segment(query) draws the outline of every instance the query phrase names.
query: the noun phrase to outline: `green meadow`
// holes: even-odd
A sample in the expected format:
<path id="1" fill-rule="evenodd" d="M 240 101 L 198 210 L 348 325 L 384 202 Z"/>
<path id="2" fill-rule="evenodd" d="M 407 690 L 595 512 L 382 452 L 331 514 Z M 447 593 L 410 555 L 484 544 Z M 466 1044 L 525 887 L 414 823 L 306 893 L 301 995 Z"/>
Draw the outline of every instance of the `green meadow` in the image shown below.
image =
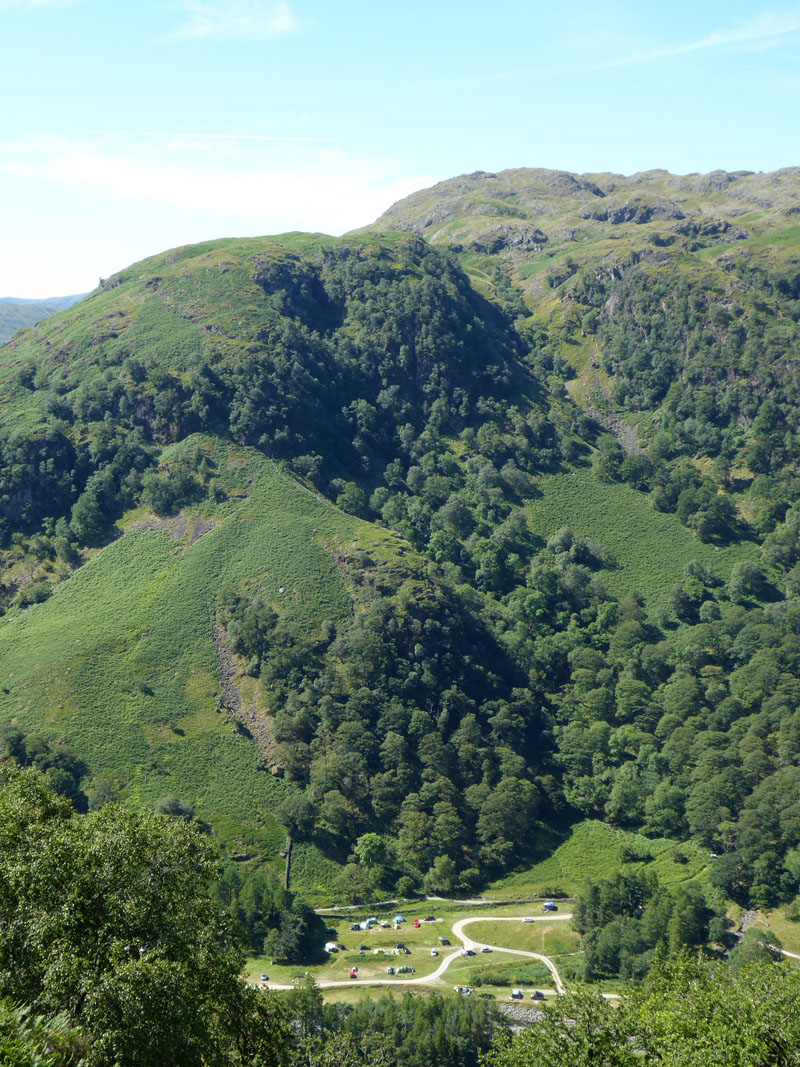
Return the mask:
<path id="1" fill-rule="evenodd" d="M 587 819 L 576 823 L 561 834 L 561 839 L 542 840 L 542 857 L 536 864 L 491 883 L 486 892 L 493 897 L 508 899 L 514 895 L 521 897 L 544 895 L 573 894 L 588 885 L 613 876 L 619 869 L 644 867 L 656 873 L 660 883 L 670 886 L 703 878 L 709 862 L 708 852 L 694 843 L 647 837 L 612 827 L 598 820 Z"/>
<path id="2" fill-rule="evenodd" d="M 693 559 L 709 565 L 724 578 L 728 577 L 734 564 L 740 560 L 757 558 L 759 550 L 756 543 L 745 541 L 719 547 L 702 542 L 673 515 L 656 511 L 645 494 L 623 484 L 602 482 L 588 467 L 543 477 L 537 483 L 541 496 L 529 503 L 528 512 L 531 527 L 536 534 L 545 539 L 562 527 L 569 525 L 578 536 L 600 543 L 613 559 L 602 574 L 609 591 L 619 596 L 638 590 L 645 595 L 650 610 L 665 606 L 672 589 L 682 578 L 684 567 Z"/>

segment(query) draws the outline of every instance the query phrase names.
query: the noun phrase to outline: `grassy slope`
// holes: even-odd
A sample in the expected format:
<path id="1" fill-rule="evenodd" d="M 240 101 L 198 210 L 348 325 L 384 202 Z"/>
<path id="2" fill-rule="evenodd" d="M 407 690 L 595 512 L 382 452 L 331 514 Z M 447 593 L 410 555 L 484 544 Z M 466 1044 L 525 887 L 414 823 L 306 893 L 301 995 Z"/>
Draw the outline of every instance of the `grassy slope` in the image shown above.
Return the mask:
<path id="1" fill-rule="evenodd" d="M 757 923 L 760 927 L 768 929 L 778 936 L 785 949 L 796 954 L 800 954 L 800 896 L 793 901 L 777 909 L 758 914 Z"/>
<path id="2" fill-rule="evenodd" d="M 532 867 L 512 874 L 490 885 L 487 893 L 507 898 L 512 895 L 525 896 L 562 892 L 572 894 L 588 884 L 610 877 L 623 866 L 623 851 L 626 846 L 636 855 L 653 857 L 645 866 L 653 870 L 662 884 L 675 885 L 697 879 L 703 879 L 708 863 L 708 855 L 694 843 L 655 839 L 613 828 L 597 820 L 584 820 L 572 826 L 560 842 L 556 840 L 542 842 L 542 858 Z M 689 862 L 683 863 L 674 861 L 676 854 L 682 854 Z"/>
<path id="3" fill-rule="evenodd" d="M 727 578 L 734 563 L 742 559 L 757 559 L 758 546 L 748 541 L 718 548 L 702 542 L 677 520 L 675 515 L 656 512 L 645 495 L 625 485 L 604 482 L 595 477 L 590 469 L 585 469 L 544 477 L 536 484 L 542 495 L 529 505 L 530 524 L 535 533 L 546 538 L 563 526 L 569 526 L 580 536 L 600 542 L 614 557 L 615 565 L 604 572 L 604 579 L 610 591 L 620 596 L 638 588 L 646 597 L 650 611 L 665 604 L 674 585 L 680 581 L 685 565 L 693 559 L 710 565 L 723 577 Z"/>
<path id="4" fill-rule="evenodd" d="M 333 545 L 351 537 L 363 524 L 322 502 L 256 453 L 216 449 L 221 478 L 232 495 L 211 517 L 216 525 L 192 544 L 177 542 L 166 530 L 132 530 L 100 551 L 42 604 L 0 620 L 0 659 L 3 665 L 0 715 L 69 739 L 91 766 L 117 778 L 131 802 L 146 805 L 171 792 L 192 803 L 233 846 L 261 844 L 269 855 L 282 846 L 283 836 L 267 813 L 288 787 L 258 768 L 260 753 L 254 744 L 237 735 L 219 710 L 219 666 L 211 635 L 218 590 L 228 580 L 256 582 L 276 608 L 302 632 L 313 632 L 324 619 L 340 620 L 353 610 L 349 590 L 321 542 Z M 324 864 L 308 859 L 296 867 L 321 889 L 325 879 Z"/>

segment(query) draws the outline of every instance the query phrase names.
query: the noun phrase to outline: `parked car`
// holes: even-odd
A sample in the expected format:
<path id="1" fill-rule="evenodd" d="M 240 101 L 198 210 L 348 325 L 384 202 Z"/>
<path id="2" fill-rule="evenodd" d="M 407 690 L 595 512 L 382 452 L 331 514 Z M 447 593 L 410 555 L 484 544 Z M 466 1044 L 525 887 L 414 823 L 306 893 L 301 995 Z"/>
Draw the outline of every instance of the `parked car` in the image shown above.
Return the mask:
<path id="1" fill-rule="evenodd" d="M 388 966 L 386 969 L 386 973 L 389 975 L 394 975 L 395 973 L 395 968 L 392 966 Z"/>
<path id="2" fill-rule="evenodd" d="M 543 992 L 539 991 L 540 990 L 535 990 L 531 995 L 530 999 L 535 1000 L 544 1000 L 545 998 Z"/>
<path id="3" fill-rule="evenodd" d="M 412 923 L 412 924 L 415 928 L 419 928 L 420 926 L 420 920 L 415 918 Z"/>
<path id="4" fill-rule="evenodd" d="M 430 922 L 435 921 L 435 916 L 433 915 L 428 915 L 423 918 L 423 921 Z"/>
<path id="5" fill-rule="evenodd" d="M 354 967 L 350 970 L 349 974 L 349 978 L 353 979 L 357 977 L 358 971 L 358 967 Z"/>
<path id="6" fill-rule="evenodd" d="M 542 912 L 554 912 L 558 911 L 558 908 L 554 901 L 547 901 L 542 906 Z"/>
<path id="7" fill-rule="evenodd" d="M 264 982 L 268 981 L 269 979 L 268 975 L 266 973 L 262 973 L 260 977 L 261 981 Z"/>
<path id="8" fill-rule="evenodd" d="M 403 943 L 396 943 L 394 947 L 395 949 L 402 950 L 406 949 L 407 946 Z"/>
<path id="9" fill-rule="evenodd" d="M 535 920 L 531 917 L 526 917 L 522 919 L 523 924 L 524 923 L 533 923 Z"/>
<path id="10" fill-rule="evenodd" d="M 439 954 L 437 949 L 433 948 L 430 951 L 430 955 L 433 957 L 438 957 Z"/>
<path id="11" fill-rule="evenodd" d="M 484 953 L 491 953 L 492 949 L 487 946 L 485 946 L 481 948 L 481 952 Z"/>
<path id="12" fill-rule="evenodd" d="M 466 948 L 462 950 L 462 956 L 470 957 L 476 954 L 474 950 Z"/>
<path id="13" fill-rule="evenodd" d="M 516 1000 L 523 999 L 523 993 L 521 989 L 517 988 L 511 990 L 510 999 Z"/>
<path id="14" fill-rule="evenodd" d="M 355 924 L 351 924 L 349 928 L 351 932 L 354 931 L 360 931 L 361 927 L 360 923 L 353 923 Z"/>
<path id="15" fill-rule="evenodd" d="M 448 946 L 451 944 L 448 938 L 443 936 L 440 936 L 436 939 L 443 945 Z"/>

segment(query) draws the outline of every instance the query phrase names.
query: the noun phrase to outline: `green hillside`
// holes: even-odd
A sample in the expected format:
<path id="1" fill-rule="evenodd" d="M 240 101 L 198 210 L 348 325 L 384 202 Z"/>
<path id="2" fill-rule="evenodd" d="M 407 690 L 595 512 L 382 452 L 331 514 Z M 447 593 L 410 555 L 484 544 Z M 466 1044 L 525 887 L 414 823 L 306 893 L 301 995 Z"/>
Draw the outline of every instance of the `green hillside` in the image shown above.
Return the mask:
<path id="1" fill-rule="evenodd" d="M 560 870 L 554 828 L 578 824 L 656 842 L 646 893 L 687 880 L 673 866 L 704 873 L 701 890 L 754 907 L 775 907 L 800 889 L 800 715 L 797 711 L 800 515 L 796 485 L 798 312 L 796 238 L 797 174 L 593 177 L 522 171 L 457 179 L 396 206 L 384 219 L 401 230 L 336 238 L 304 234 L 215 242 L 168 251 L 125 269 L 71 309 L 18 335 L 0 350 L 0 650 L 2 752 L 40 767 L 78 806 L 120 794 L 126 804 L 200 818 L 230 859 L 223 875 L 227 905 L 241 908 L 254 949 L 284 921 L 264 926 L 254 899 L 277 900 L 278 888 L 262 881 L 291 835 L 294 884 L 316 898 L 366 900 L 413 893 L 460 894 L 514 877 L 541 879 Z M 574 883 L 575 855 L 590 848 L 577 829 L 562 871 Z M 473 240 L 486 226 L 503 230 L 497 241 Z M 706 907 L 692 888 L 693 915 Z"/>
<path id="2" fill-rule="evenodd" d="M 125 533 L 88 561 L 44 603 L 0 621 L 0 651 L 4 674 L 2 707 L 14 712 L 25 728 L 56 730 L 85 755 L 92 775 L 112 778 L 135 805 L 149 806 L 162 795 L 175 794 L 189 802 L 228 839 L 234 852 L 255 843 L 263 859 L 273 859 L 285 839 L 268 814 L 288 788 L 263 767 L 266 756 L 238 730 L 224 707 L 213 628 L 220 589 L 229 582 L 258 586 L 287 622 L 310 635 L 326 620 L 335 623 L 353 612 L 345 580 L 330 557 L 335 545 L 354 536 L 360 524 L 315 498 L 257 454 L 216 446 L 208 439 L 200 444 L 215 460 L 221 485 L 231 494 L 222 506 L 200 505 L 178 521 L 143 516 L 124 523 Z"/>

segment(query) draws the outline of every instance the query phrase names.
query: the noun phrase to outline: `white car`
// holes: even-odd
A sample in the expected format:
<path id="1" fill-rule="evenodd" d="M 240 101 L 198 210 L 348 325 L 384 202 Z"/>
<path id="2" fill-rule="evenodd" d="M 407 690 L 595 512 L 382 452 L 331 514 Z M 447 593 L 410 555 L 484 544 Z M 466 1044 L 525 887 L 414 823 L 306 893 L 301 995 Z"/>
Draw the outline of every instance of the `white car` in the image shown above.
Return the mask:
<path id="1" fill-rule="evenodd" d="M 522 919 L 523 924 L 524 923 L 533 923 L 534 919 L 531 917 L 526 917 Z"/>
<path id="2" fill-rule="evenodd" d="M 430 951 L 430 955 L 433 957 L 437 957 L 439 953 L 438 952 L 434 947 Z"/>
<path id="3" fill-rule="evenodd" d="M 262 973 L 260 977 L 261 981 L 266 983 L 269 979 L 267 974 L 266 973 Z"/>

